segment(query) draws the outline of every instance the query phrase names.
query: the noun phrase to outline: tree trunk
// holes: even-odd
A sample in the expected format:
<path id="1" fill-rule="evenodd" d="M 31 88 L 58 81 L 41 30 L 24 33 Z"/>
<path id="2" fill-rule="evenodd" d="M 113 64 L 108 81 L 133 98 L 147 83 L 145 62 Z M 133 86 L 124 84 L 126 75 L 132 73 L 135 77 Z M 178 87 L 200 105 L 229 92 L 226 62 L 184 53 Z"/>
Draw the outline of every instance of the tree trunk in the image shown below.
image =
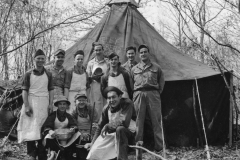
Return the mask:
<path id="1" fill-rule="evenodd" d="M 4 75 L 4 80 L 9 80 L 9 72 L 8 57 L 6 53 L 3 57 L 3 61 Z M 3 53 L 7 51 L 7 42 L 6 38 L 7 38 L 6 34 L 4 34 L 4 39 L 2 39 Z"/>
<path id="2" fill-rule="evenodd" d="M 200 7 L 199 20 L 200 24 L 202 29 L 201 29 L 200 32 L 200 44 L 203 49 L 204 47 L 204 38 L 205 34 L 203 30 L 201 30 L 204 29 L 205 29 L 206 21 L 206 0 L 204 0 L 201 9 Z M 204 53 L 201 52 L 201 60 L 204 64 Z"/>

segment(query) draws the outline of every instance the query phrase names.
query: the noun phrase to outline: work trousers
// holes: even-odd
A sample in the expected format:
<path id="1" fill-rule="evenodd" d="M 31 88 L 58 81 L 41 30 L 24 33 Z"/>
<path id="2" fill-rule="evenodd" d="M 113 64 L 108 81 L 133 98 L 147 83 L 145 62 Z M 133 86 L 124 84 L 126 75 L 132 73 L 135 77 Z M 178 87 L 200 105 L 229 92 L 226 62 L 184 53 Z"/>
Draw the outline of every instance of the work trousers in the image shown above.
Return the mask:
<path id="1" fill-rule="evenodd" d="M 136 123 L 136 136 L 135 138 L 136 142 L 141 141 L 143 141 L 144 123 L 146 117 L 146 113 L 147 111 L 152 124 L 154 137 L 155 145 L 154 147 L 157 152 L 163 148 L 163 135 L 162 122 L 161 102 L 160 95 L 159 91 L 155 90 L 152 91 L 135 91 L 133 95 L 133 99 L 136 112 L 137 116 Z"/>
<path id="2" fill-rule="evenodd" d="M 65 159 L 69 160 L 73 159 L 73 153 L 76 153 L 76 145 L 79 141 L 79 137 L 75 142 L 70 145 L 71 146 L 65 147 L 65 148 L 59 145 L 56 139 L 47 139 L 46 144 L 46 148 L 50 148 L 51 151 L 56 151 L 54 152 L 58 153 L 58 151 L 60 151 L 59 154 L 60 157 L 64 157 Z"/>
<path id="3" fill-rule="evenodd" d="M 42 144 L 42 140 L 39 140 L 35 141 L 27 141 L 27 153 L 28 155 L 36 158 L 37 156 L 38 158 L 38 160 L 47 160 L 47 156 L 46 151 L 43 145 Z"/>
<path id="4" fill-rule="evenodd" d="M 127 160 L 128 158 L 128 145 L 131 140 L 132 139 L 134 138 L 134 134 L 126 128 L 122 126 L 118 126 L 120 127 L 117 127 L 116 132 L 116 138 L 117 160 Z"/>

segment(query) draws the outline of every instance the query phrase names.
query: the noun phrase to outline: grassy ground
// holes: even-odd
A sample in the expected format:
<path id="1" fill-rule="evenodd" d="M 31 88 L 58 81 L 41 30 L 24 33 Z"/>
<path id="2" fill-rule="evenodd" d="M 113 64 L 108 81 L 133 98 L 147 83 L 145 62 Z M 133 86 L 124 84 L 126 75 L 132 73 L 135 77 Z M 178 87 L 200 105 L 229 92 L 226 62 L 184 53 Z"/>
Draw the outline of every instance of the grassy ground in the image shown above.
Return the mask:
<path id="1" fill-rule="evenodd" d="M 166 151 L 166 159 L 171 160 L 201 160 L 206 159 L 206 153 L 203 148 L 183 147 L 179 148 L 168 148 Z M 26 153 L 26 145 L 25 143 L 21 144 L 19 144 L 15 141 L 7 141 L 3 148 L 0 149 L 0 159 L 3 160 L 24 160 L 27 154 Z M 240 142 L 236 142 L 232 147 L 225 146 L 215 147 L 210 146 L 210 151 L 211 159 L 214 160 L 239 160 L 240 158 L 240 147 Z M 156 160 L 158 159 L 154 156 L 144 151 L 143 156 L 143 160 Z M 130 155 L 129 156 L 129 160 L 135 160 L 135 157 L 134 152 Z M 0 139 L 0 144 L 2 144 L 3 139 Z"/>

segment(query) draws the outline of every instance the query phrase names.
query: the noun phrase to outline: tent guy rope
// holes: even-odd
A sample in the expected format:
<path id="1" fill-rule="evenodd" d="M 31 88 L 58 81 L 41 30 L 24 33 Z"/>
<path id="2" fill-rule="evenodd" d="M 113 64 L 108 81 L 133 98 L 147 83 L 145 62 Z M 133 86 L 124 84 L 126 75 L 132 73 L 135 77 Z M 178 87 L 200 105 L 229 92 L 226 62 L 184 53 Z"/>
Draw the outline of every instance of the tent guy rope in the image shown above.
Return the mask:
<path id="1" fill-rule="evenodd" d="M 204 136 L 206 144 L 205 148 L 207 153 L 207 159 L 210 160 L 211 159 L 208 145 L 206 133 L 204 121 L 203 117 L 201 104 L 199 92 L 197 80 L 195 77 L 196 88 L 198 97 L 199 106 L 201 115 L 202 124 L 203 126 Z"/>
<path id="2" fill-rule="evenodd" d="M 145 150 L 147 152 L 161 159 L 162 160 L 167 160 L 167 159 L 153 152 L 152 152 L 145 148 L 140 146 L 128 145 L 129 147 L 134 148 Z"/>

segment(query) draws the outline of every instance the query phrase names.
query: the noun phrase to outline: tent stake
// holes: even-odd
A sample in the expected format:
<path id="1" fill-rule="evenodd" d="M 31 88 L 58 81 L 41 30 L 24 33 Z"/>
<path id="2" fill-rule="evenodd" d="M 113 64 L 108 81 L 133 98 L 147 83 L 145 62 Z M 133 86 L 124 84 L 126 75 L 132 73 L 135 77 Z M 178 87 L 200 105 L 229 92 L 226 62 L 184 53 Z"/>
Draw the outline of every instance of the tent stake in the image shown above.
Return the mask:
<path id="1" fill-rule="evenodd" d="M 195 77 L 196 87 L 198 98 L 200 110 L 202 123 L 203 127 L 204 135 L 206 143 L 205 149 L 207 153 L 207 159 L 210 160 L 211 159 L 208 145 L 207 138 L 206 134 L 204 121 L 202 111 L 200 98 L 198 86 L 197 80 Z"/>

